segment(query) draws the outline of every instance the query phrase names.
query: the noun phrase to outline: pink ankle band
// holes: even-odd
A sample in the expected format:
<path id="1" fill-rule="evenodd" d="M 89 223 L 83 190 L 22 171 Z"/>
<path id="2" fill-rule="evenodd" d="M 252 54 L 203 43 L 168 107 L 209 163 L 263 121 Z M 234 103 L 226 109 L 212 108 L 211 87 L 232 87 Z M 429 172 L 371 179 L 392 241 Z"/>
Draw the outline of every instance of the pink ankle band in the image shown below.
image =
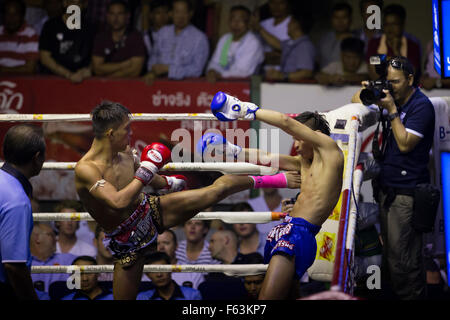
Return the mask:
<path id="1" fill-rule="evenodd" d="M 254 181 L 254 189 L 265 188 L 287 188 L 287 181 L 286 177 L 284 173 L 280 173 L 275 175 L 257 176 L 250 176 Z"/>

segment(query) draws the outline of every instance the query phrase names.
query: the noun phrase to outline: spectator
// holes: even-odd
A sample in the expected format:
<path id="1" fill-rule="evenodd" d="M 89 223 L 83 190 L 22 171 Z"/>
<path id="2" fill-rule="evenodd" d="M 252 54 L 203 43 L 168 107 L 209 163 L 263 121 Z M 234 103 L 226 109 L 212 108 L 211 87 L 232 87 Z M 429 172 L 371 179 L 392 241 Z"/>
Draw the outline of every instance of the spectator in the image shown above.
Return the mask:
<path id="1" fill-rule="evenodd" d="M 121 0 L 112 0 L 108 6 L 107 17 L 107 22 L 109 30 L 101 33 L 96 36 L 92 60 L 93 68 L 95 75 L 114 78 L 137 77 L 142 73 L 146 55 L 145 45 L 142 37 L 140 33 L 134 30 L 129 30 L 129 24 L 130 12 L 127 3 Z"/>
<path id="2" fill-rule="evenodd" d="M 373 38 L 381 36 L 381 32 L 380 29 L 371 29 L 367 28 L 367 22 L 373 13 L 368 13 L 367 11 L 368 7 L 373 6 L 373 5 L 378 6 L 382 11 L 383 7 L 383 0 L 360 0 L 359 3 L 360 14 L 362 19 L 362 28 L 353 31 L 354 36 L 364 42 L 364 55 L 366 55 L 369 41 Z"/>
<path id="3" fill-rule="evenodd" d="M 356 38 L 346 38 L 341 43 L 341 57 L 340 61 L 332 62 L 321 70 L 322 71 L 315 76 L 318 82 L 323 85 L 342 85 L 355 83 L 359 83 L 364 80 L 368 79 L 368 73 L 367 64 L 365 63 L 364 48 L 364 42 Z"/>
<path id="4" fill-rule="evenodd" d="M 279 192 L 277 188 L 264 188 L 262 190 L 263 194 L 257 197 L 248 200 L 248 204 L 252 207 L 253 211 L 258 212 L 281 212 L 281 205 L 282 197 Z M 260 234 L 265 237 L 269 233 L 272 228 L 280 223 L 280 221 L 273 221 L 271 222 L 257 225 L 257 228 Z"/>
<path id="5" fill-rule="evenodd" d="M 177 248 L 177 241 L 176 234 L 171 230 L 169 229 L 162 233 L 158 235 L 157 242 L 157 251 L 166 253 L 170 259 L 170 264 L 179 264 L 176 257 L 175 252 Z M 204 276 L 200 273 L 194 273 L 190 272 L 186 273 L 177 272 L 172 274 L 172 278 L 178 285 L 192 288 L 197 289 L 199 284 L 204 281 Z"/>
<path id="6" fill-rule="evenodd" d="M 52 227 L 49 223 L 39 222 L 41 223 L 35 223 L 31 236 L 30 246 L 32 258 L 32 266 L 70 265 L 76 256 L 65 253 L 56 253 L 56 236 Z M 66 281 L 69 275 L 68 273 L 45 273 L 41 274 L 35 273 L 32 276 L 34 286 L 44 292 L 48 293 L 50 284 L 57 281 Z"/>
<path id="7" fill-rule="evenodd" d="M 202 300 L 201 294 L 198 290 L 188 287 L 178 285 L 172 278 L 170 272 L 149 272 L 145 274 L 152 280 L 154 288 L 148 291 L 138 293 L 137 300 Z M 147 264 L 154 265 L 163 265 L 172 263 L 170 258 L 165 252 L 154 252 L 147 258 Z"/>
<path id="8" fill-rule="evenodd" d="M 331 12 L 331 22 L 332 30 L 324 34 L 321 38 L 318 45 L 319 63 L 321 68 L 323 68 L 332 62 L 339 61 L 341 56 L 340 53 L 341 41 L 346 38 L 352 36 L 350 30 L 352 23 L 352 7 L 348 4 L 344 2 L 341 2 L 334 5 Z"/>
<path id="9" fill-rule="evenodd" d="M 26 1 L 27 3 L 27 7 L 25 16 L 25 20 L 34 28 L 38 35 L 40 35 L 44 24 L 50 18 L 60 17 L 63 13 L 63 8 L 61 0 L 43 0 L 38 3 L 34 3 L 37 1 Z"/>
<path id="10" fill-rule="evenodd" d="M 68 295 L 62 298 L 61 300 L 113 300 L 113 295 L 111 289 L 107 288 L 104 286 L 99 285 L 98 280 L 99 274 L 95 273 L 87 273 L 81 272 L 80 277 L 80 282 L 81 288 L 76 290 Z M 72 265 L 82 266 L 87 265 L 97 265 L 97 261 L 93 257 L 89 256 L 78 256 L 72 263 Z"/>
<path id="11" fill-rule="evenodd" d="M 152 53 L 150 59 L 148 72 L 145 76 L 144 79 L 147 84 L 152 84 L 155 79 L 166 76 L 170 79 L 179 80 L 190 77 L 200 77 L 202 74 L 209 55 L 209 44 L 206 35 L 190 23 L 193 13 L 193 7 L 190 0 L 174 0 L 172 3 L 171 13 L 173 21 L 173 25 L 164 26 L 160 31 Z"/>
<path id="12" fill-rule="evenodd" d="M 26 23 L 24 19 L 26 7 L 22 0 L 8 0 L 3 5 L 2 12 L 4 24 L 0 28 L 0 73 L 29 74 L 33 74 L 36 69 L 37 62 L 39 58 L 38 47 L 38 36 L 33 28 Z"/>
<path id="13" fill-rule="evenodd" d="M 12 300 L 16 299 L 25 300 L 37 299 L 33 286 L 30 271 L 31 262 L 30 245 L 30 237 L 33 226 L 32 207 L 30 201 L 32 194 L 32 186 L 28 180 L 32 177 L 38 175 L 45 159 L 45 152 L 46 148 L 44 136 L 41 128 L 28 125 L 17 125 L 9 129 L 5 135 L 3 142 L 3 155 L 6 161 L 0 170 L 0 215 L 0 296 L 3 300 Z"/>
<path id="14" fill-rule="evenodd" d="M 205 300 L 241 300 L 246 298 L 246 292 L 242 280 L 239 278 L 231 277 L 227 276 L 222 273 L 210 273 L 205 277 L 205 281 L 199 285 L 199 289 L 202 295 Z M 209 248 L 212 257 L 220 261 L 224 264 L 241 264 L 246 263 L 245 258 L 247 257 L 237 251 L 238 242 L 235 233 L 229 230 L 221 230 L 216 232 L 211 236 Z"/>
<path id="15" fill-rule="evenodd" d="M 184 225 L 184 232 L 186 236 L 186 240 L 180 241 L 176 251 L 176 258 L 179 264 L 216 264 L 219 262 L 212 258 L 208 249 L 209 245 L 205 240 L 207 234 L 209 230 L 209 221 L 201 220 L 187 220 Z"/>
<path id="16" fill-rule="evenodd" d="M 296 81 L 304 79 L 311 78 L 313 74 L 316 51 L 313 44 L 308 36 L 311 26 L 306 16 L 294 15 L 290 19 L 288 26 L 288 33 L 291 40 L 284 41 L 281 43 L 282 51 L 280 70 L 273 68 L 266 69 L 266 78 L 270 80 L 280 81 L 281 80 Z"/>
<path id="17" fill-rule="evenodd" d="M 140 16 L 139 16 L 137 29 L 149 35 L 154 36 L 157 31 L 162 27 L 170 23 L 170 17 L 169 13 L 170 9 L 170 3 L 166 0 L 144 0 L 141 4 Z"/>
<path id="18" fill-rule="evenodd" d="M 243 276 L 244 286 L 247 293 L 247 300 L 257 300 L 262 287 L 263 281 L 264 281 L 265 273 L 261 273 L 263 274 L 251 275 Z M 246 263 L 249 264 L 263 264 L 263 256 L 256 252 L 248 256 Z"/>
<path id="19" fill-rule="evenodd" d="M 424 196 L 423 191 L 419 199 L 414 199 L 416 185 L 430 182 L 430 176 L 428 168 L 429 154 L 433 142 L 435 123 L 435 111 L 431 102 L 420 90 L 414 86 L 414 69 L 410 61 L 403 57 L 396 57 L 388 60 L 387 75 L 386 79 L 392 83 L 392 96 L 388 90 L 384 90 L 386 97 L 375 103 L 388 111 L 387 133 L 383 137 L 382 151 L 374 152 L 375 159 L 380 162 L 380 172 L 378 177 L 375 181 L 374 196 L 379 205 L 380 225 L 383 246 L 382 259 L 382 286 L 391 286 L 395 294 L 402 299 L 421 299 L 426 297 L 426 286 L 422 247 L 423 243 L 423 233 L 414 227 L 412 218 L 415 206 L 419 204 L 423 208 L 421 203 L 416 203 Z M 425 211 L 416 214 L 430 213 Z"/>
<path id="20" fill-rule="evenodd" d="M 78 5 L 83 10 L 84 8 L 84 1 L 78 0 L 63 0 L 63 12 L 62 16 L 49 19 L 44 25 L 39 40 L 39 50 L 42 72 L 61 76 L 69 80 L 74 83 L 80 83 L 85 79 L 91 77 L 91 70 L 90 66 L 93 41 L 93 34 L 92 29 L 86 21 L 84 12 L 82 10 L 81 24 L 84 26 L 80 29 L 68 29 L 66 23 L 69 16 L 66 12 L 69 5 Z"/>
<path id="21" fill-rule="evenodd" d="M 147 53 L 147 57 L 151 57 L 152 50 L 157 40 L 158 35 L 158 31 L 163 27 L 169 24 L 170 17 L 169 12 L 170 7 L 168 2 L 165 0 L 154 0 L 146 5 L 150 7 L 150 11 L 148 14 L 148 18 L 145 16 L 144 18 L 150 26 L 145 29 L 144 38 L 144 42 L 146 47 Z M 150 64 L 150 59 L 148 59 L 147 64 L 147 69 L 151 68 Z"/>
<path id="22" fill-rule="evenodd" d="M 415 70 L 415 78 L 419 80 L 421 71 L 421 50 L 420 43 L 411 36 L 404 33 L 406 18 L 406 11 L 404 7 L 397 4 L 386 6 L 383 12 L 383 33 L 381 37 L 373 38 L 369 41 L 366 60 L 369 61 L 370 56 L 378 54 L 386 54 L 389 59 L 396 56 L 405 56 L 411 63 Z M 375 71 L 375 67 L 373 65 L 369 65 L 369 74 L 371 79 L 375 80 L 379 78 Z"/>
<path id="23" fill-rule="evenodd" d="M 113 265 L 114 263 L 113 257 L 111 252 L 104 246 L 103 241 L 105 237 L 105 233 L 103 229 L 97 224 L 95 231 L 95 237 L 93 241 L 97 254 L 95 258 L 98 265 Z M 98 279 L 100 281 L 113 281 L 113 273 L 100 273 Z"/>
<path id="24" fill-rule="evenodd" d="M 269 6 L 271 17 L 260 22 L 257 16 L 254 17 L 251 23 L 253 31 L 260 35 L 264 42 L 265 59 L 264 59 L 266 67 L 278 69 L 280 68 L 281 54 L 281 42 L 284 41 L 289 40 L 288 29 L 288 25 L 291 19 L 290 14 L 291 8 L 288 0 L 269 0 Z"/>
<path id="25" fill-rule="evenodd" d="M 441 79 L 441 76 L 437 72 L 434 67 L 434 54 L 433 41 L 428 42 L 424 73 L 422 76 L 420 82 L 423 86 L 423 88 L 427 90 L 431 90 L 434 88 L 446 88 L 450 87 L 450 79 Z"/>
<path id="26" fill-rule="evenodd" d="M 210 0 L 208 4 L 214 17 L 221 17 L 215 19 L 212 23 L 210 33 L 208 37 L 213 43 L 217 43 L 219 37 L 231 31 L 229 23 L 230 19 L 230 11 L 232 7 L 240 5 L 244 6 L 249 9 L 252 15 L 251 21 L 255 19 L 253 15 L 258 15 L 261 6 L 267 5 L 268 0 Z"/>
<path id="27" fill-rule="evenodd" d="M 256 73 L 260 64 L 262 63 L 264 58 L 262 45 L 260 41 L 253 33 L 249 31 L 249 23 L 252 12 L 244 6 L 235 6 L 231 8 L 230 19 L 230 25 L 231 33 L 228 33 L 221 37 L 215 51 L 207 68 L 207 77 L 208 81 L 213 82 L 221 78 L 246 78 Z"/>
<path id="28" fill-rule="evenodd" d="M 252 223 L 238 223 L 232 225 L 234 230 L 237 235 L 239 240 L 238 251 L 243 254 L 247 254 L 257 252 L 263 256 L 264 254 L 265 240 L 265 236 L 260 234 L 257 229 L 256 224 Z M 232 207 L 232 211 L 241 212 L 249 212 L 253 211 L 252 207 L 247 203 L 238 203 Z"/>
<path id="29" fill-rule="evenodd" d="M 91 256 L 96 256 L 96 251 L 93 245 L 81 240 L 75 235 L 80 226 L 79 221 L 55 221 L 54 224 L 58 232 L 56 247 L 56 253 L 69 253 L 78 256 L 86 255 Z M 82 207 L 79 203 L 75 201 L 67 200 L 59 203 L 55 208 L 55 212 L 61 212 L 68 213 L 81 212 Z"/>

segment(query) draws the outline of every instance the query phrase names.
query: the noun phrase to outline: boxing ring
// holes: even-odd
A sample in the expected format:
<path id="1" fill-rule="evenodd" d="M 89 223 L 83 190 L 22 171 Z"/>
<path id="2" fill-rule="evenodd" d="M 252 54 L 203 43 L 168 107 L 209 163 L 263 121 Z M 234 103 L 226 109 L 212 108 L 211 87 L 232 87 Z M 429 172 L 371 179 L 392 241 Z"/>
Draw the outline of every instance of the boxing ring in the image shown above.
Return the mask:
<path id="1" fill-rule="evenodd" d="M 354 236 L 356 224 L 357 210 L 357 201 L 362 181 L 362 167 L 357 165 L 361 147 L 361 132 L 374 124 L 376 120 L 373 112 L 359 104 L 350 104 L 324 114 L 330 125 L 332 136 L 344 153 L 345 159 L 345 165 L 343 183 L 339 200 L 335 208 L 316 237 L 317 243 L 317 252 L 315 261 L 308 271 L 309 277 L 315 280 L 330 282 L 333 289 L 352 294 L 354 284 L 353 277 Z M 216 171 L 226 174 L 272 175 L 278 173 L 277 169 L 243 162 L 229 163 L 209 162 L 179 163 L 166 164 L 160 171 Z M 144 272 L 223 272 L 228 275 L 239 276 L 260 274 L 266 271 L 267 265 L 260 264 L 256 265 L 144 265 Z M 265 223 L 283 218 L 285 214 L 277 212 L 201 212 L 192 219 L 207 220 L 219 219 L 227 223 Z M 40 122 L 63 121 L 90 121 L 90 114 L 0 114 L 0 122 Z M 158 114 L 132 113 L 131 121 L 218 120 L 211 114 L 184 113 L 174 114 Z M 96 265 L 94 266 L 31 266 L 31 273 L 69 273 L 75 270 L 87 273 L 101 273 L 114 271 L 114 265 Z M 70 213 L 42 213 L 33 213 L 33 221 L 57 221 L 72 220 L 77 221 L 84 220 L 91 221 L 95 220 L 86 212 Z M 72 162 L 45 162 L 42 170 L 73 170 L 76 163 Z"/>

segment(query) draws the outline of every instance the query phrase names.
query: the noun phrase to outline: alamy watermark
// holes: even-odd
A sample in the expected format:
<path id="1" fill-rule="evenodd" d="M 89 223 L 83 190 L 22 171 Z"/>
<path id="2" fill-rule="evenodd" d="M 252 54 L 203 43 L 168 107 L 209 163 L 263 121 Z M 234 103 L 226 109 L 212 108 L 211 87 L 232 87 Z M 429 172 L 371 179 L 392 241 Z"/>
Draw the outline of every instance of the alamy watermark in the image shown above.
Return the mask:
<path id="1" fill-rule="evenodd" d="M 67 7 L 66 13 L 69 15 L 66 21 L 66 25 L 68 29 L 73 30 L 77 29 L 78 30 L 82 29 L 81 28 L 81 8 L 77 5 L 71 5 Z"/>
<path id="2" fill-rule="evenodd" d="M 366 13 L 371 15 L 367 18 L 366 25 L 367 29 L 372 30 L 376 29 L 379 30 L 381 29 L 381 10 L 379 6 L 375 5 L 369 5 L 367 9 Z"/>

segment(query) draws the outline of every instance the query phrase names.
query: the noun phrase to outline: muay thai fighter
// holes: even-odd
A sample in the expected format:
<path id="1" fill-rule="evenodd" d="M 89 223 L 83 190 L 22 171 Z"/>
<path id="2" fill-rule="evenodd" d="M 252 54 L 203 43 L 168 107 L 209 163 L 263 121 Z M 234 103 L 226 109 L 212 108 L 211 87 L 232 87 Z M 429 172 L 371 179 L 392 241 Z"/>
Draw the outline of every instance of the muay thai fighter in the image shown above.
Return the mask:
<path id="1" fill-rule="evenodd" d="M 156 239 L 158 234 L 169 228 L 180 224 L 188 220 L 198 213 L 232 194 L 255 186 L 255 179 L 247 176 L 235 176 L 225 175 L 219 178 L 211 185 L 200 189 L 169 193 L 161 196 L 153 196 L 143 193 L 141 189 L 150 184 L 155 189 L 169 189 L 174 192 L 183 189 L 185 181 L 179 178 L 158 176 L 157 172 L 170 160 L 171 150 L 159 143 L 154 143 L 144 148 L 139 163 L 135 165 L 132 153 L 128 152 L 131 134 L 131 127 L 130 111 L 122 105 L 112 102 L 103 102 L 92 111 L 92 122 L 95 136 L 91 148 L 75 166 L 75 183 L 78 194 L 86 209 L 106 232 L 106 244 L 116 258 L 114 270 L 113 293 L 115 299 L 136 299 L 141 278 L 146 253 L 156 250 Z M 299 187 L 299 177 L 293 174 L 284 174 L 285 187 Z"/>

